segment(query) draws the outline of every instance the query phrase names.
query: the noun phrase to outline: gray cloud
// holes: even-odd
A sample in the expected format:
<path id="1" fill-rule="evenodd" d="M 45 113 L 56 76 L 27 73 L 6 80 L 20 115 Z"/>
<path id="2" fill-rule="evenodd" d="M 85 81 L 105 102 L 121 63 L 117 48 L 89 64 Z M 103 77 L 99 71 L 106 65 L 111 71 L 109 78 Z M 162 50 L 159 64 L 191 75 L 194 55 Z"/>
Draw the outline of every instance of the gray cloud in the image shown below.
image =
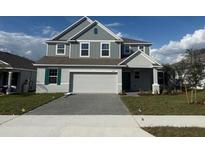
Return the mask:
<path id="1" fill-rule="evenodd" d="M 23 33 L 13 33 L 2 31 L 0 31 L 0 50 L 3 51 L 10 52 L 21 56 L 26 57 L 33 60 L 36 60 L 45 55 L 46 49 L 46 44 L 44 43 L 47 38 L 40 37 L 27 35 Z"/>
<path id="2" fill-rule="evenodd" d="M 166 44 L 161 47 L 157 49 L 151 49 L 151 55 L 155 57 L 155 58 L 163 63 L 174 63 L 180 61 L 184 56 L 186 49 L 192 48 L 195 49 L 205 48 L 205 28 L 203 28 L 201 29 L 196 30 L 191 34 L 187 34 L 177 41 L 171 41 L 167 44 Z"/>

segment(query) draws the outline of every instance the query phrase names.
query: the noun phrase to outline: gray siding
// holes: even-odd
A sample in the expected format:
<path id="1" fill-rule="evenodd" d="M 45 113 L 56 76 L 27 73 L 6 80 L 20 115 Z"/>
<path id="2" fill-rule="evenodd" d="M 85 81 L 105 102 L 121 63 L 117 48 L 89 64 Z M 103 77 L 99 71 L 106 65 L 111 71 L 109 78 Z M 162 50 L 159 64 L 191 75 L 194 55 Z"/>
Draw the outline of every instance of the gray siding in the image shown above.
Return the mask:
<path id="1" fill-rule="evenodd" d="M 74 35 L 89 25 L 91 23 L 89 21 L 85 20 L 85 21 L 81 23 L 81 24 L 77 26 L 69 32 L 64 35 L 58 39 L 61 40 L 67 40 Z"/>
<path id="2" fill-rule="evenodd" d="M 116 38 L 115 38 L 99 26 L 97 25 L 93 27 L 89 30 L 77 38 L 77 39 L 82 40 L 116 40 Z M 94 34 L 94 29 L 97 28 L 98 30 L 98 34 Z"/>
<path id="3" fill-rule="evenodd" d="M 90 57 L 88 58 L 100 58 L 100 54 L 101 44 L 100 42 L 90 42 Z M 119 54 L 120 45 L 119 43 L 111 42 L 110 45 L 110 58 L 114 59 L 118 59 L 120 55 Z M 69 58 L 80 58 L 80 43 L 72 43 L 71 46 L 71 57 Z"/>
<path id="4" fill-rule="evenodd" d="M 146 68 L 148 69 L 123 69 L 123 72 L 130 72 L 131 74 L 130 79 L 131 83 L 130 87 L 131 89 L 129 90 L 134 91 L 151 91 L 152 89 L 152 84 L 153 80 L 152 69 Z M 140 78 L 138 79 L 135 78 L 135 71 L 138 71 L 139 72 Z"/>
<path id="5" fill-rule="evenodd" d="M 56 44 L 48 44 L 48 50 L 47 48 L 48 51 L 47 56 L 61 56 L 63 55 L 56 55 Z M 69 46 L 71 45 L 67 44 L 66 45 L 66 54 L 64 55 L 63 56 L 69 56 L 69 51 L 70 47 Z"/>

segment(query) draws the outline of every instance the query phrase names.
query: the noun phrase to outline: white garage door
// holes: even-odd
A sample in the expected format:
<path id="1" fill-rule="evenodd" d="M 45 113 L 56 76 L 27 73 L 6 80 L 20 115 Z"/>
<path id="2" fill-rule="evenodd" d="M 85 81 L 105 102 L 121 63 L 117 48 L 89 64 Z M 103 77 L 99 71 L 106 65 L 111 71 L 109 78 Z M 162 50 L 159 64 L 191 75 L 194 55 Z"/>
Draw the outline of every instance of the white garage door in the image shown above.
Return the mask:
<path id="1" fill-rule="evenodd" d="M 71 84 L 74 93 L 117 93 L 117 73 L 74 73 L 71 75 L 72 81 L 72 86 Z"/>

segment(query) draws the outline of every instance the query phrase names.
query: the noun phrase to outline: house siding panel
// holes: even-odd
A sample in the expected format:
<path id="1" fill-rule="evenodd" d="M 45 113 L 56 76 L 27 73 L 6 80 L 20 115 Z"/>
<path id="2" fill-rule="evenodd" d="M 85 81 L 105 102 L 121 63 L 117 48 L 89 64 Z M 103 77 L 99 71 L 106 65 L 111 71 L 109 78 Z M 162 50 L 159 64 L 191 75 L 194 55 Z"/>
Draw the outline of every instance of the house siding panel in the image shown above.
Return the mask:
<path id="1" fill-rule="evenodd" d="M 100 56 L 101 45 L 101 42 L 90 42 L 90 57 L 88 58 L 94 58 L 94 59 L 98 58 L 102 58 Z M 110 58 L 114 59 L 118 59 L 120 55 L 119 54 L 121 53 L 119 53 L 120 48 L 120 44 L 119 43 L 111 42 L 110 45 Z M 81 58 L 80 55 L 80 43 L 72 43 L 71 46 L 71 57 L 69 58 Z"/>
<path id="2" fill-rule="evenodd" d="M 74 35 L 89 25 L 91 23 L 87 20 L 85 20 L 85 21 L 81 23 L 81 24 L 77 26 L 69 32 L 64 35 L 57 40 L 67 40 Z"/>
<path id="3" fill-rule="evenodd" d="M 47 56 L 69 56 L 69 52 L 70 48 L 69 46 L 71 45 L 67 44 L 65 45 L 66 49 L 66 54 L 64 55 L 56 55 L 56 44 L 48 44 L 48 47 L 47 51 L 48 49 Z"/>
<path id="4" fill-rule="evenodd" d="M 85 33 L 78 37 L 77 39 L 80 40 L 116 40 L 116 38 L 111 35 L 99 26 L 97 25 L 93 27 Z M 94 34 L 94 29 L 96 28 L 98 29 L 98 33 L 96 34 Z"/>

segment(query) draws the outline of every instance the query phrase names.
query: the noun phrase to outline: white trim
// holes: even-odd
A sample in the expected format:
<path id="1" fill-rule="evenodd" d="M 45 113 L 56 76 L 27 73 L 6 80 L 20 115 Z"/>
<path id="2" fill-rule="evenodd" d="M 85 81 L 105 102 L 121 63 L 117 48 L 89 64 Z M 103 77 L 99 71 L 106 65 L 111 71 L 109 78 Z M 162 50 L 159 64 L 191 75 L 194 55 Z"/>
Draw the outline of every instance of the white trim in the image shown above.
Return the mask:
<path id="1" fill-rule="evenodd" d="M 32 69 L 25 69 L 21 68 L 7 67 L 3 67 L 5 68 L 0 68 L 2 70 L 8 70 L 6 69 L 12 70 L 14 70 L 17 71 L 15 70 L 19 71 L 17 70 L 24 71 L 29 71 L 36 72 L 38 70 Z M 35 66 L 34 63 L 33 66 Z"/>
<path id="2" fill-rule="evenodd" d="M 66 55 L 66 44 L 60 43 L 58 44 L 56 44 L 56 55 Z M 58 53 L 58 46 L 59 44 L 63 44 L 64 46 L 64 53 Z"/>
<path id="3" fill-rule="evenodd" d="M 155 67 L 162 67 L 161 64 L 154 60 L 153 58 L 142 51 L 140 50 L 139 50 L 135 52 L 129 56 L 121 62 L 117 65 L 119 65 L 123 63 L 128 60 L 135 55 L 140 52 L 142 55 L 143 56 L 147 59 L 153 64 L 155 64 L 155 63 L 159 65 L 160 66 L 152 66 Z"/>
<path id="4" fill-rule="evenodd" d="M 101 42 L 100 45 L 100 57 L 103 58 L 110 58 L 111 54 L 111 50 L 110 52 L 111 47 L 111 43 L 109 42 L 104 41 L 106 42 Z M 103 56 L 102 53 L 103 48 L 102 50 L 102 44 L 108 44 L 109 46 L 108 51 L 109 49 L 109 55 L 107 56 Z"/>
<path id="5" fill-rule="evenodd" d="M 0 62 L 4 64 L 9 65 L 8 63 L 1 60 L 0 61 Z"/>
<path id="6" fill-rule="evenodd" d="M 77 42 L 86 42 L 84 41 L 91 42 L 116 42 L 116 40 L 80 40 L 76 39 Z"/>
<path id="7" fill-rule="evenodd" d="M 151 56 L 146 54 L 146 53 L 139 50 L 143 55 L 145 57 L 149 60 L 161 66 L 163 66 L 158 62 Z"/>
<path id="8" fill-rule="evenodd" d="M 80 42 L 80 57 L 90 57 L 90 42 Z M 81 53 L 82 50 L 81 45 L 84 44 L 88 44 L 88 55 L 86 56 L 82 55 L 82 51 Z"/>
<path id="9" fill-rule="evenodd" d="M 123 40 L 109 29 L 99 22 L 100 21 L 95 20 L 96 23 L 97 21 L 97 24 L 111 35 L 117 39 L 118 40 L 124 41 Z"/>
<path id="10" fill-rule="evenodd" d="M 110 30 L 104 26 L 104 25 L 99 22 L 100 21 L 95 20 L 94 22 L 90 24 L 80 31 L 68 39 L 69 40 L 70 40 L 79 34 L 86 29 L 92 25 L 92 24 L 97 23 L 98 27 L 99 26 L 111 35 L 118 40 L 123 41 L 122 39 L 115 34 Z"/>
<path id="11" fill-rule="evenodd" d="M 91 23 L 87 26 L 72 36 L 66 41 L 72 40 L 72 38 L 76 37 L 78 35 L 82 32 L 96 22 L 92 22 L 94 23 Z"/>
<path id="12" fill-rule="evenodd" d="M 138 45 L 152 45 L 152 43 L 124 43 L 122 44 L 135 45 L 135 44 Z"/>
<path id="13" fill-rule="evenodd" d="M 120 65 L 126 61 L 130 58 L 134 56 L 134 55 L 138 53 L 138 51 L 135 52 L 126 58 L 117 65 Z"/>
<path id="14" fill-rule="evenodd" d="M 73 73 L 110 73 L 108 74 L 112 73 L 114 74 L 118 73 L 117 69 L 116 71 L 110 70 L 71 70 L 68 72 Z"/>
<path id="15" fill-rule="evenodd" d="M 68 43 L 68 41 L 54 41 L 48 40 L 50 41 L 46 41 L 46 43 Z"/>
<path id="16" fill-rule="evenodd" d="M 143 52 L 145 52 L 145 46 L 144 45 L 140 45 L 138 46 L 138 50 L 139 50 Z M 140 46 L 142 46 L 143 47 L 143 51 L 140 49 Z"/>
<path id="17" fill-rule="evenodd" d="M 58 83 L 58 68 L 48 68 L 49 72 L 49 74 L 48 78 L 53 77 L 57 78 L 56 79 L 56 83 L 48 83 L 48 85 L 57 85 Z M 54 75 L 50 76 L 50 70 L 57 70 L 57 75 L 55 77 Z M 49 81 L 48 80 L 48 82 L 49 82 Z"/>
<path id="18" fill-rule="evenodd" d="M 83 65 L 85 64 L 80 65 L 74 64 L 75 65 L 69 64 L 36 64 L 33 66 L 37 66 L 52 67 L 65 67 L 69 66 L 80 67 L 119 67 L 119 68 L 123 67 L 127 67 L 127 65 Z"/>
<path id="19" fill-rule="evenodd" d="M 119 43 L 119 57 L 121 60 L 121 54 L 122 50 L 121 52 L 122 45 L 123 44 Z"/>
<path id="20" fill-rule="evenodd" d="M 46 44 L 46 56 L 48 56 L 48 44 Z"/>
<path id="21" fill-rule="evenodd" d="M 71 58 L 71 48 L 72 50 L 71 45 L 73 43 L 70 43 L 69 46 L 69 58 Z"/>
<path id="22" fill-rule="evenodd" d="M 87 19 L 85 20 L 88 20 L 91 24 L 93 21 L 91 19 L 85 16 L 81 18 L 75 22 L 71 25 L 69 26 L 61 32 L 50 39 L 52 40 L 61 35 L 66 31 L 68 30 L 76 24 L 78 23 L 85 18 Z"/>

